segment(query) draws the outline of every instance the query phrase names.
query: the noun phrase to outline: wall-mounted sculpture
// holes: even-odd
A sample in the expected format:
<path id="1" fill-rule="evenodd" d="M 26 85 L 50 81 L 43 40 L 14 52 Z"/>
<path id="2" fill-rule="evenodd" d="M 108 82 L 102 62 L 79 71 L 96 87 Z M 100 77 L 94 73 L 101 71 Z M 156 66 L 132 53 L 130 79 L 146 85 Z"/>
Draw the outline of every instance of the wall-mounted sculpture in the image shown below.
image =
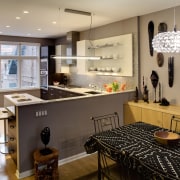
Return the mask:
<path id="1" fill-rule="evenodd" d="M 154 103 L 157 103 L 156 98 L 156 89 L 158 84 L 159 78 L 157 73 L 155 73 L 157 72 L 153 70 L 150 77 L 151 81 L 152 84 L 155 91 L 155 98 Z"/>
<path id="2" fill-rule="evenodd" d="M 159 52 L 157 54 L 157 63 L 159 67 L 162 67 L 164 62 L 164 57 L 163 53 Z M 161 22 L 160 24 L 159 22 L 158 29 L 158 33 L 166 32 L 167 30 L 167 24 L 163 22 Z"/>
<path id="3" fill-rule="evenodd" d="M 149 43 L 149 51 L 151 56 L 153 56 L 153 49 L 152 44 L 152 40 L 154 36 L 154 24 L 151 20 L 148 24 L 148 29 Z"/>
<path id="4" fill-rule="evenodd" d="M 168 58 L 168 75 L 169 87 L 172 87 L 173 86 L 174 78 L 174 56 L 173 58 L 172 56 Z"/>
<path id="5" fill-rule="evenodd" d="M 162 67 L 164 63 L 164 57 L 163 53 L 157 53 L 157 63 L 159 67 Z"/>

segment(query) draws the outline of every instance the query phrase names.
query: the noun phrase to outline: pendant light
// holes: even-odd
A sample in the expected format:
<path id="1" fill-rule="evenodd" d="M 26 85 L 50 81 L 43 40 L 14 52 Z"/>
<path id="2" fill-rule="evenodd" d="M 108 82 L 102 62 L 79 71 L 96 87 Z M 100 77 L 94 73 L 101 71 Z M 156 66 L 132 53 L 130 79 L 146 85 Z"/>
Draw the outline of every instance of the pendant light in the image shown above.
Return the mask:
<path id="1" fill-rule="evenodd" d="M 153 39 L 152 42 L 153 49 L 158 52 L 169 53 L 179 53 L 180 51 L 180 31 L 178 31 L 176 30 L 175 17 L 175 7 L 174 9 L 174 30 L 172 31 L 158 33 Z"/>
<path id="2" fill-rule="evenodd" d="M 62 56 L 54 55 L 50 57 L 54 59 L 70 60 L 99 60 L 103 58 L 100 56 Z M 64 11 L 64 12 L 69 13 L 77 14 L 81 15 L 90 16 L 91 18 L 90 28 L 89 33 L 89 39 L 90 37 L 91 28 L 92 22 L 92 13 L 90 12 L 81 11 L 72 9 L 65 8 Z"/>
<path id="3" fill-rule="evenodd" d="M 69 60 L 67 59 L 76 60 L 99 60 L 102 58 L 99 56 L 64 56 L 52 55 L 51 58 L 56 59 L 60 59 Z"/>

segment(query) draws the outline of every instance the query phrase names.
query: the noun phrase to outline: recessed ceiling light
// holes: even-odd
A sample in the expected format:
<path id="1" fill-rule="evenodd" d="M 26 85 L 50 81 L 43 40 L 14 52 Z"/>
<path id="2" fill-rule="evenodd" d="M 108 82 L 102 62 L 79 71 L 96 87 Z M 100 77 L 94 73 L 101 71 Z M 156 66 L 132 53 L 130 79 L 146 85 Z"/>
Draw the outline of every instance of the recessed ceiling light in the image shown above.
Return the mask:
<path id="1" fill-rule="evenodd" d="M 10 26 L 8 25 L 6 25 L 6 28 L 10 28 Z"/>
<path id="2" fill-rule="evenodd" d="M 36 29 L 39 31 L 41 31 L 41 28 Z"/>
<path id="3" fill-rule="evenodd" d="M 26 10 L 23 11 L 24 14 L 28 14 L 30 12 Z"/>
<path id="4" fill-rule="evenodd" d="M 19 20 L 22 18 L 18 16 L 17 15 L 16 19 Z"/>
<path id="5" fill-rule="evenodd" d="M 55 21 L 53 21 L 52 24 L 57 24 L 57 22 Z"/>

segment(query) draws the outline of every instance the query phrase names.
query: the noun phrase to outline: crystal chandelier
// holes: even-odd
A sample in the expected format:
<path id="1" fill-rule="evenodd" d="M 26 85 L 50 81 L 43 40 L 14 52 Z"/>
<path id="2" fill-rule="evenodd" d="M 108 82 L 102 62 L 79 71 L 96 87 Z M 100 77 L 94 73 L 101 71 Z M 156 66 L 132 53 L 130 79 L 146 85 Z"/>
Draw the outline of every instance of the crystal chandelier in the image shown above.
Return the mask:
<path id="1" fill-rule="evenodd" d="M 158 33 L 156 36 L 155 35 L 152 41 L 152 45 L 155 51 L 159 52 L 170 53 L 179 53 L 180 51 L 180 31 L 176 31 L 175 20 L 175 8 L 174 11 L 174 30 L 172 31 Z"/>

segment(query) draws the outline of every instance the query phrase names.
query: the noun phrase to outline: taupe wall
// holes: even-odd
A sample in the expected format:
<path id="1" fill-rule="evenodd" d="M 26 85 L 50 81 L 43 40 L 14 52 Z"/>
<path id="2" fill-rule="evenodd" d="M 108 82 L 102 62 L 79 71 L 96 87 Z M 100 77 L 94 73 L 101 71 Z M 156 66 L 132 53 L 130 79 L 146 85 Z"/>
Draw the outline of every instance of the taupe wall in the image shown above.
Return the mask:
<path id="1" fill-rule="evenodd" d="M 162 84 L 162 91 L 163 97 L 165 97 L 169 100 L 171 104 L 176 104 L 180 105 L 180 98 L 179 93 L 180 87 L 180 83 L 179 79 L 180 75 L 180 54 L 165 54 L 164 52 L 164 64 L 162 67 L 158 67 L 156 58 L 157 54 L 158 53 L 154 52 L 154 56 L 152 58 L 149 53 L 148 34 L 148 29 L 147 29 L 149 21 L 153 21 L 154 23 L 155 33 L 156 35 L 158 31 L 158 27 L 159 23 L 163 22 L 167 23 L 169 32 L 170 31 L 172 31 L 174 26 L 173 24 L 174 12 L 174 8 L 171 8 L 166 10 L 150 14 L 143 16 L 140 17 L 140 66 L 141 76 L 140 74 L 141 83 L 142 85 L 142 76 L 146 77 L 145 78 L 145 83 L 147 84 L 149 91 L 150 99 L 154 101 L 154 91 L 151 84 L 150 77 L 152 70 L 154 70 L 158 73 L 160 81 Z M 172 88 L 169 87 L 168 82 L 168 58 L 169 56 L 173 56 L 175 57 L 174 64 L 174 84 Z M 175 7 L 176 13 L 176 18 L 177 30 L 180 30 L 180 7 Z"/>
<path id="2" fill-rule="evenodd" d="M 82 86 L 88 87 L 89 84 L 92 83 L 96 84 L 97 86 L 101 87 L 106 83 L 110 83 L 116 80 L 121 83 L 122 83 L 126 82 L 127 86 L 127 89 L 135 89 L 136 86 L 138 86 L 138 65 L 139 67 L 138 59 L 139 55 L 138 54 L 138 17 L 133 17 L 135 18 L 132 18 L 117 22 L 103 26 L 96 28 L 91 30 L 90 37 L 91 40 L 99 39 L 104 38 L 121 35 L 121 34 L 125 34 L 132 33 L 133 35 L 133 53 L 134 51 L 133 58 L 133 77 L 128 77 L 108 76 L 101 76 L 79 75 L 72 72 L 76 72 L 75 67 L 71 67 L 71 75 L 72 73 L 71 80 L 70 78 L 72 84 L 76 84 Z M 85 31 L 80 33 L 80 40 L 87 39 L 89 38 L 89 31 Z"/>

